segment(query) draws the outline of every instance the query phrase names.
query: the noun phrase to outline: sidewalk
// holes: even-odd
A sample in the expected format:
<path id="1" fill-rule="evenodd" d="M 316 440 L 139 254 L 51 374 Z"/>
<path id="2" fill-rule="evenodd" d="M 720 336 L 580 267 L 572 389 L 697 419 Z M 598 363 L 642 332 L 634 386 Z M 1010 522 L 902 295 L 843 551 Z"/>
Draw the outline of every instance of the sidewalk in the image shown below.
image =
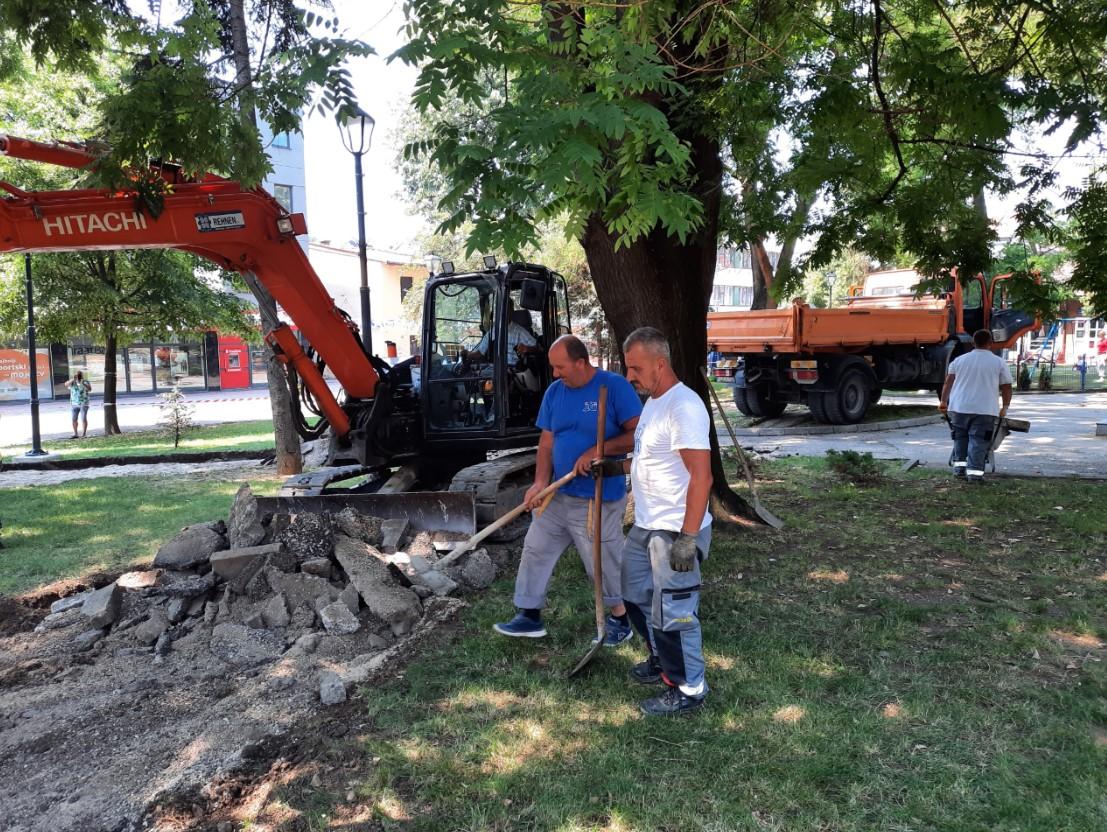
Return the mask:
<path id="1" fill-rule="evenodd" d="M 196 407 L 192 418 L 196 424 L 215 424 L 270 419 L 272 414 L 267 388 L 253 388 L 239 390 L 186 392 L 186 400 Z M 117 405 L 120 427 L 124 430 L 150 429 L 158 425 L 161 416 L 159 395 L 128 396 L 119 398 Z M 0 402 L 0 446 L 27 444 L 31 441 L 30 404 L 25 402 Z M 68 438 L 72 434 L 70 405 L 67 399 L 40 402 L 40 425 L 43 441 Z M 102 398 L 94 397 L 89 410 L 89 433 L 100 435 L 103 431 L 103 411 Z"/>
<path id="2" fill-rule="evenodd" d="M 1010 416 L 1031 421 L 1030 433 L 1012 433 L 996 453 L 997 473 L 1033 476 L 1067 476 L 1107 478 L 1107 437 L 1096 435 L 1096 422 L 1107 422 L 1107 392 L 1059 395 L 1015 395 L 1010 410 Z M 820 436 L 740 436 L 739 442 L 779 456 L 823 456 L 828 449 L 865 451 L 881 459 L 917 459 L 930 468 L 946 471 L 952 445 L 948 425 L 942 422 L 925 426 L 868 433 Z M 722 444 L 730 444 L 728 436 Z"/>

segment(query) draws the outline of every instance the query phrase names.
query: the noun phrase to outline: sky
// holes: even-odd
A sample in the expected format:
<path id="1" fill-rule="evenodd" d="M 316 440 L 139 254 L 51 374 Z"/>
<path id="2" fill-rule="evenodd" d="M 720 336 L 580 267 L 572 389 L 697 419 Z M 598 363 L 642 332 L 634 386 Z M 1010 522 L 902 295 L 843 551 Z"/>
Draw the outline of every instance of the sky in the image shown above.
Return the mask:
<path id="1" fill-rule="evenodd" d="M 367 242 L 373 248 L 402 251 L 420 258 L 423 253 L 414 250 L 414 239 L 426 225 L 421 218 L 410 215 L 400 193 L 402 185 L 395 161 L 400 148 L 394 136 L 415 82 L 416 71 L 398 61 L 387 63 L 387 57 L 405 42 L 401 30 L 403 19 L 401 0 L 332 0 L 343 35 L 365 41 L 376 50 L 377 55 L 349 62 L 354 89 L 364 109 L 377 120 L 371 147 L 363 159 Z M 308 231 L 318 239 L 355 240 L 357 235 L 353 159 L 342 145 L 333 117 L 313 114 L 304 123 Z M 1020 198 L 1018 193 L 1001 197 L 991 192 L 987 197 L 988 211 L 1001 237 L 1011 236 L 1015 225 L 1014 210 Z M 1062 188 L 1079 184 L 1090 169 L 1089 155 L 1080 155 L 1057 162 L 1061 180 L 1053 195 L 1055 204 L 1060 205 Z M 1014 145 L 1020 150 L 1059 154 L 1063 146 L 1063 134 L 1048 137 L 1039 135 L 1015 137 Z M 1008 156 L 1009 164 L 1016 169 L 1026 157 Z"/>
<path id="2" fill-rule="evenodd" d="M 394 163 L 399 149 L 394 139 L 402 110 L 414 86 L 416 72 L 398 61 L 388 64 L 386 58 L 404 42 L 399 32 L 403 18 L 400 0 L 334 0 L 335 13 L 345 36 L 363 40 L 376 50 L 377 56 L 349 61 L 352 83 L 363 109 L 377 121 L 370 148 L 363 158 L 367 243 L 373 248 L 402 251 L 421 258 L 423 252 L 414 252 L 411 242 L 424 226 L 423 219 L 409 215 L 399 193 L 402 183 Z M 357 240 L 357 224 L 353 158 L 343 147 L 333 116 L 312 115 L 305 121 L 304 128 L 308 232 L 318 239 Z"/>

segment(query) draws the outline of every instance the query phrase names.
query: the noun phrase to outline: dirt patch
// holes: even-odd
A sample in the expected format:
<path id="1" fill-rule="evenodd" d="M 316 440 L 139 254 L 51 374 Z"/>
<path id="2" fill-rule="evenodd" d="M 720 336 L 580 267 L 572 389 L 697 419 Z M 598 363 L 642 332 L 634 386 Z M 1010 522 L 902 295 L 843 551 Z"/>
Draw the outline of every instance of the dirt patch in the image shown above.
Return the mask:
<path id="1" fill-rule="evenodd" d="M 355 686 L 389 678 L 430 643 L 438 643 L 465 602 L 448 594 L 465 587 L 468 560 L 461 561 L 441 592 L 419 583 L 420 574 L 398 572 L 370 540 L 345 537 L 331 528 L 299 536 L 284 533 L 308 525 L 284 514 L 266 518 L 261 545 L 229 549 L 227 526 L 244 527 L 233 511 L 231 520 L 190 526 L 160 548 L 152 568 L 120 576 L 95 574 L 50 585 L 18 599 L 0 599 L 0 784 L 0 828 L 8 832 L 74 832 L 78 830 L 215 829 L 229 820 L 225 807 L 239 804 L 255 779 L 288 778 L 301 743 L 342 736 L 351 711 L 343 702 Z M 332 536 L 336 542 L 323 545 L 319 535 Z M 434 546 L 428 546 L 427 559 L 433 566 Z"/>

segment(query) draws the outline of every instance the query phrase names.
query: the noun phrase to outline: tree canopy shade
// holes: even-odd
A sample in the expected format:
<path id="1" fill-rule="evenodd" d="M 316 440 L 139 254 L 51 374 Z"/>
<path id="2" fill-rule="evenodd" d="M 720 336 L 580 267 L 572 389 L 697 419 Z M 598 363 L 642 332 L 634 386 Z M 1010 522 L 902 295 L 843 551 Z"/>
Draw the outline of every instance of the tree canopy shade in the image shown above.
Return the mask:
<path id="1" fill-rule="evenodd" d="M 357 104 L 344 62 L 350 57 L 372 52 L 366 44 L 338 36 L 338 20 L 327 13 L 329 2 L 309 2 L 305 11 L 290 0 L 180 0 L 178 20 L 161 20 L 161 4 L 150 4 L 158 10 L 156 19 L 134 12 L 142 5 L 120 0 L 24 0 L 0 5 L 0 54 L 28 48 L 39 65 L 77 72 L 89 72 L 103 55 L 116 55 L 125 66 L 120 85 L 100 102 L 96 137 L 105 143 L 106 156 L 99 171 L 111 185 L 125 182 L 151 158 L 174 160 L 190 174 L 219 173 L 251 186 L 261 181 L 270 168 L 255 122 L 241 118 L 242 106 L 253 108 L 274 133 L 298 131 L 303 114 L 313 106 L 343 112 Z M 236 19 L 241 21 L 242 48 L 249 53 L 251 71 L 246 78 L 239 77 L 235 61 Z M 0 59 L 0 74 L 10 68 L 9 59 Z"/>
<path id="2" fill-rule="evenodd" d="M 654 324 L 670 335 L 678 375 L 704 393 L 697 370 L 705 360 L 704 331 L 717 243 L 723 234 L 745 243 L 769 232 L 811 235 L 814 249 L 777 282 L 797 289 L 804 268 L 825 265 L 847 244 L 885 260 L 908 251 L 925 275 L 955 266 L 970 273 L 988 266 L 995 232 L 973 202 L 986 188 L 1006 194 L 1021 184 L 1029 190 L 1020 212 L 1022 229 L 1053 233 L 1053 218 L 1041 192 L 1055 181 L 1054 160 L 1029 155 L 1014 175 L 1007 165 L 1015 131 L 1066 132 L 1070 152 L 1099 132 L 1107 81 L 1101 70 L 1107 41 L 1107 15 L 1098 0 L 1069 0 L 1056 4 L 980 0 L 951 4 L 936 0 L 873 0 L 858 3 L 705 0 L 629 0 L 619 3 L 407 0 L 409 42 L 395 57 L 420 67 L 413 101 L 424 111 L 444 110 L 453 98 L 482 112 L 477 120 L 441 121 L 433 136 L 409 145 L 408 156 L 428 158 L 443 175 L 444 231 L 472 221 L 469 248 L 518 252 L 535 240 L 540 222 L 565 217 L 565 231 L 582 242 L 600 301 L 621 338 L 637 325 Z M 1086 230 L 1093 235 L 1107 228 L 1107 218 L 1087 199 Z"/>
<path id="3" fill-rule="evenodd" d="M 312 106 L 341 116 L 357 107 L 345 59 L 372 52 L 365 44 L 337 36 L 339 22 L 329 13 L 330 3 L 308 0 L 306 11 L 290 0 L 181 0 L 172 7 L 180 18 L 163 21 L 163 3 L 150 2 L 151 16 L 135 13 L 142 5 L 124 0 L 23 0 L 0 4 L 0 50 L 28 48 L 38 64 L 88 73 L 105 54 L 115 56 L 123 68 L 118 85 L 98 99 L 95 138 L 102 141 L 103 155 L 88 177 L 94 183 L 133 190 L 150 212 L 157 214 L 165 182 L 147 169 L 149 159 L 164 159 L 180 164 L 187 175 L 219 173 L 249 186 L 259 184 L 271 167 L 257 126 L 259 117 L 276 133 L 299 131 L 302 114 Z M 299 439 L 293 427 L 285 378 L 271 358 L 268 370 L 279 474 L 298 473 L 302 467 Z M 276 309 L 269 294 L 247 274 L 247 280 L 262 310 Z M 0 58 L 0 75 L 11 66 Z"/>

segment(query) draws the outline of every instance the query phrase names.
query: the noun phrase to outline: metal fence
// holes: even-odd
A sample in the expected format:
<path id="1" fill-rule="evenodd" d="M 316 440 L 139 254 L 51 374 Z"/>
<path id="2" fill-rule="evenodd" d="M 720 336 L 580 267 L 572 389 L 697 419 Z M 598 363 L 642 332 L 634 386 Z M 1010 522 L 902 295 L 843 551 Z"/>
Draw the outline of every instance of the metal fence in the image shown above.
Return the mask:
<path id="1" fill-rule="evenodd" d="M 1035 390 L 1088 391 L 1107 390 L 1107 367 L 1097 366 L 1094 361 L 1073 363 L 1058 363 L 1044 359 L 1039 362 L 1033 359 L 1018 365 L 1014 363 L 1009 364 L 1012 376 L 1016 381 L 1016 390 Z"/>

